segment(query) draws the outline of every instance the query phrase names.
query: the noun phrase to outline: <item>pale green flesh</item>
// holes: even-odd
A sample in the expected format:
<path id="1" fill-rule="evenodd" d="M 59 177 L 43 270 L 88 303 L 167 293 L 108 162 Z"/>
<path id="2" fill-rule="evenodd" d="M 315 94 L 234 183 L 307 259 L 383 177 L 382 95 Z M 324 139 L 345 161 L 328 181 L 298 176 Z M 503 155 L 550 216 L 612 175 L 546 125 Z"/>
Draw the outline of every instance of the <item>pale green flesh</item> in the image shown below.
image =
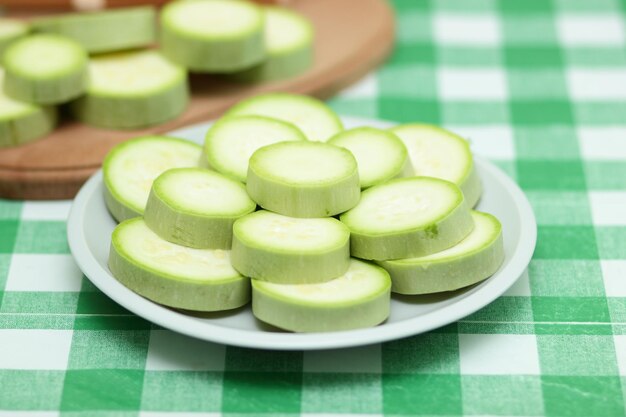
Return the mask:
<path id="1" fill-rule="evenodd" d="M 235 226 L 235 232 L 241 240 L 251 245 L 262 247 L 268 250 L 278 250 L 286 252 L 300 253 L 302 251 L 321 251 L 335 248 L 346 242 L 349 237 L 349 230 L 340 222 L 332 218 L 294 218 L 266 211 L 259 211 L 239 220 Z"/>
<path id="2" fill-rule="evenodd" d="M 119 145 L 108 154 L 103 165 L 105 184 L 114 198 L 114 203 L 130 209 L 139 215 L 143 213 L 153 181 L 162 173 L 167 170 L 173 168 L 198 166 L 202 155 L 202 148 L 196 144 L 179 139 L 157 136 L 134 139 Z M 117 210 L 109 205 L 109 208 L 116 219 L 120 221 L 126 219 L 116 214 Z"/>
<path id="3" fill-rule="evenodd" d="M 283 182 L 309 186 L 321 185 L 334 182 L 353 173 L 356 167 L 356 162 L 351 154 L 329 145 L 307 142 L 283 142 L 266 147 L 254 153 L 250 161 L 253 170 L 259 175 L 263 175 L 270 179 Z"/>
<path id="4" fill-rule="evenodd" d="M 296 284 L 324 282 L 342 275 L 348 269 L 350 256 L 349 249 L 350 234 L 348 229 L 336 219 L 330 218 L 314 219 L 292 218 L 265 211 L 259 211 L 236 220 L 233 229 L 232 264 L 241 274 L 253 278 L 277 283 Z"/>
<path id="5" fill-rule="evenodd" d="M 312 43 L 313 37 L 313 29 L 309 21 L 302 16 L 285 8 L 277 7 L 264 7 L 265 22 L 265 42 L 268 53 L 273 54 L 287 53 L 292 50 Z"/>
<path id="6" fill-rule="evenodd" d="M 359 204 L 354 208 L 341 216 L 341 221 L 348 225 L 352 230 L 376 234 L 381 234 L 399 232 L 409 229 L 418 228 L 427 226 L 454 209 L 459 203 L 459 194 L 450 183 L 431 179 L 425 177 L 410 181 L 404 180 L 396 181 L 371 188 L 363 193 Z"/>
<path id="7" fill-rule="evenodd" d="M 430 176 L 447 180 L 459 184 L 468 173 L 472 165 L 472 158 L 468 143 L 463 139 L 449 132 L 435 126 L 414 124 L 401 125 L 391 129 L 404 143 L 407 148 L 415 176 Z"/>
<path id="8" fill-rule="evenodd" d="M 219 282 L 240 278 L 240 276 L 232 266 L 230 262 L 230 251 L 219 250 L 193 249 L 167 242 L 150 230 L 143 220 L 134 219 L 119 225 L 114 233 L 113 239 L 118 247 L 118 251 L 124 252 L 128 257 L 147 268 L 158 271 L 184 281 L 203 282 Z"/>
<path id="9" fill-rule="evenodd" d="M 206 0 L 202 1 L 192 0 L 194 1 L 177 2 L 167 7 L 164 12 L 162 17 L 167 25 L 180 32 L 209 39 L 218 38 L 238 37 L 256 29 L 262 24 L 262 15 L 258 7 L 246 2 L 222 0 Z"/>
<path id="10" fill-rule="evenodd" d="M 492 276 L 504 260 L 504 253 L 500 223 L 494 216 L 474 211 L 472 215 L 475 226 L 471 233 L 464 239 L 456 245 L 448 249 L 427 256 L 387 261 L 378 263 L 390 273 L 393 283 L 392 291 L 404 294 L 422 294 L 454 290 L 468 286 Z"/>
<path id="11" fill-rule="evenodd" d="M 174 207 L 189 213 L 207 216 L 234 216 L 253 211 L 256 205 L 250 198 L 241 184 L 211 171 L 197 168 L 181 168 L 166 171 L 156 180 L 153 186 L 160 196 Z"/>
<path id="12" fill-rule="evenodd" d="M 25 114 L 36 112 L 40 110 L 39 106 L 32 104 L 16 100 L 8 96 L 4 92 L 4 83 L 5 75 L 4 71 L 1 67 L 0 70 L 0 120 L 15 118 Z"/>
<path id="13" fill-rule="evenodd" d="M 347 330 L 374 326 L 383 322 L 390 314 L 390 278 L 384 270 L 373 265 L 352 259 L 348 271 L 340 277 L 325 283 L 293 285 L 275 284 L 253 280 L 253 314 L 262 321 L 283 329 L 296 332 L 322 332 Z"/>
<path id="14" fill-rule="evenodd" d="M 271 117 L 292 123 L 302 130 L 310 141 L 325 141 L 343 129 L 343 125 L 337 115 L 327 106 L 322 102 L 311 97 L 284 93 L 271 93 L 253 97 L 241 102 L 229 110 L 228 115 L 257 115 Z"/>
<path id="15" fill-rule="evenodd" d="M 123 284 L 143 296 L 155 302 L 178 308 L 203 311 L 215 311 L 236 308 L 248 302 L 250 297 L 249 279 L 238 274 L 231 266 L 229 251 L 219 250 L 194 249 L 181 246 L 163 240 L 148 228 L 143 219 L 138 218 L 124 221 L 113 231 L 111 250 L 109 257 L 109 267 L 114 276 Z"/>
<path id="16" fill-rule="evenodd" d="M 155 42 L 155 9 L 151 7 L 126 7 L 122 8 L 57 15 L 34 20 L 33 24 L 34 30 L 38 32 L 58 34 L 72 39 L 79 43 L 90 53 L 101 53 L 118 51 L 147 46 Z"/>
<path id="17" fill-rule="evenodd" d="M 368 127 L 353 129 L 341 132 L 330 139 L 328 143 L 348 149 L 354 155 L 357 162 L 361 188 L 367 188 L 382 183 L 399 176 L 404 172 L 407 161 L 407 150 L 401 141 L 392 132 Z"/>
<path id="18" fill-rule="evenodd" d="M 253 285 L 258 289 L 297 304 L 311 304 L 323 306 L 344 305 L 354 303 L 385 291 L 389 286 L 389 278 L 382 270 L 369 263 L 364 262 L 351 258 L 349 269 L 342 276 L 326 282 L 313 284 L 278 284 L 265 281 L 254 281 Z"/>
<path id="19" fill-rule="evenodd" d="M 77 71 L 84 71 L 86 63 L 86 53 L 75 41 L 54 35 L 34 35 L 15 42 L 5 53 L 3 59 L 7 71 L 31 79 L 48 79 L 58 77 L 62 77 Z"/>
<path id="20" fill-rule="evenodd" d="M 141 96 L 165 89 L 179 82 L 186 77 L 182 68 L 170 62 L 156 51 L 146 50 L 147 51 L 129 52 L 102 55 L 92 58 L 89 64 L 90 81 L 88 90 L 88 94 L 97 94 L 130 97 Z"/>
<path id="21" fill-rule="evenodd" d="M 292 217 L 327 217 L 341 213 L 355 206 L 359 202 L 360 190 L 356 161 L 351 153 L 344 149 L 327 144 L 307 142 L 283 142 L 261 148 L 254 153 L 250 160 L 246 185 L 248 193 L 257 204 L 266 209 Z"/>
<path id="22" fill-rule="evenodd" d="M 21 21 L 12 19 L 0 18 L 0 41 L 6 39 L 12 38 L 26 34 L 30 30 L 27 24 Z"/>
<path id="23" fill-rule="evenodd" d="M 222 119 L 213 125 L 206 135 L 205 148 L 209 164 L 212 168 L 241 182 L 246 182 L 249 159 L 257 149 L 275 143 L 286 141 L 302 141 L 306 139 L 302 133 L 294 126 L 285 122 L 264 117 L 254 116 L 240 116 L 236 117 L 229 117 Z"/>

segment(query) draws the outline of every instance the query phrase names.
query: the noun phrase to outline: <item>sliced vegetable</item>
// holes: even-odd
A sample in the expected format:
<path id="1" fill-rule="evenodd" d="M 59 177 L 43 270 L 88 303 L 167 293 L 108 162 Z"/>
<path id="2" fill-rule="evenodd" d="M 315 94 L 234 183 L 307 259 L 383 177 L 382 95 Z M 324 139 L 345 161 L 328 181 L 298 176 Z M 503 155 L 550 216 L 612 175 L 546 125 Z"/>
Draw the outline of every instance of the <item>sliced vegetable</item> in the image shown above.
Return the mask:
<path id="1" fill-rule="evenodd" d="M 390 129 L 406 144 L 415 176 L 430 176 L 447 180 L 459 185 L 464 194 L 469 207 L 474 207 L 477 203 L 482 192 L 482 188 L 478 174 L 474 167 L 472 155 L 467 141 L 460 137 L 446 130 L 436 126 L 421 124 L 406 124 Z"/>
<path id="2" fill-rule="evenodd" d="M 410 170 L 410 164 L 408 160 L 406 147 L 396 135 L 389 131 L 368 127 L 361 127 L 341 132 L 331 138 L 328 143 L 348 149 L 355 157 L 357 162 L 361 188 L 364 189 L 387 181 L 400 176 Z"/>
<path id="3" fill-rule="evenodd" d="M 246 182 L 249 160 L 253 153 L 261 147 L 275 143 L 287 141 L 303 141 L 307 139 L 302 132 L 292 124 L 275 119 L 259 116 L 233 116 L 220 119 L 211 127 L 206 136 L 205 143 L 205 151 L 211 168 L 239 181 Z"/>
<path id="4" fill-rule="evenodd" d="M 4 53 L 6 49 L 10 44 L 26 35 L 30 30 L 30 26 L 26 23 L 20 20 L 4 18 L 0 18 L 0 59 Z"/>
<path id="5" fill-rule="evenodd" d="M 4 53 L 3 62 L 6 73 L 5 86 L 5 92 L 16 99 L 39 104 L 58 104 L 66 102 L 79 96 L 85 91 L 87 83 L 87 55 L 84 49 L 77 43 L 70 39 L 56 35 L 38 35 L 28 36 L 13 43 Z"/>
<path id="6" fill-rule="evenodd" d="M 336 215 L 353 207 L 358 203 L 360 194 L 359 180 L 356 161 L 352 154 L 345 149 L 322 143 L 296 141 L 278 143 L 266 146 L 256 151 L 250 159 L 247 180 L 247 189 L 250 196 L 263 208 L 292 217 L 323 217 Z"/>
<path id="7" fill-rule="evenodd" d="M 115 219 L 120 222 L 143 214 L 153 182 L 159 175 L 169 169 L 183 167 L 197 167 L 202 157 L 202 148 L 197 144 L 181 139 L 162 136 L 145 136 L 124 142 L 114 147 L 107 155 L 103 164 L 103 172 L 105 188 L 105 201 L 109 210 Z"/>
<path id="8" fill-rule="evenodd" d="M 341 222 L 332 218 L 305 219 L 288 217 L 266 211 L 259 211 L 236 220 L 233 230 L 232 265 L 243 275 L 270 282 L 289 284 L 317 283 L 331 280 L 345 273 L 349 266 L 349 246 L 350 232 Z"/>
<path id="9" fill-rule="evenodd" d="M 276 327 L 295 332 L 322 332 L 347 330 L 375 326 L 386 320 L 390 312 L 390 292 L 391 282 L 389 276 L 385 270 L 369 263 L 351 259 L 349 270 L 343 276 L 327 282 L 315 284 L 288 285 L 252 280 L 253 294 L 253 314 L 259 319 Z"/>
<path id="10" fill-rule="evenodd" d="M 240 275 L 232 268 L 229 258 L 229 251 L 221 250 L 195 249 L 180 246 L 163 240 L 149 228 L 141 217 L 125 221 L 118 225 L 113 232 L 109 257 L 109 267 L 115 278 L 131 290 L 157 303 L 176 308 L 200 311 L 214 311 L 234 309 L 247 303 L 250 298 L 250 280 Z"/>
<path id="11" fill-rule="evenodd" d="M 117 51 L 148 46 L 154 43 L 156 28 L 155 22 L 156 16 L 154 8 L 150 7 L 134 7 L 58 15 L 33 20 L 33 27 L 35 31 L 62 35 L 73 39 L 79 43 L 90 53 L 100 53 Z"/>
<path id="12" fill-rule="evenodd" d="M 479 282 L 493 275 L 500 266 L 504 258 L 504 252 L 500 222 L 493 215 L 474 211 L 472 215 L 475 226 L 472 232 L 458 244 L 446 250 L 422 257 L 384 261 L 379 264 L 389 272 L 393 282 L 392 291 L 403 294 L 424 294 L 456 290 Z"/>
<path id="13" fill-rule="evenodd" d="M 312 141 L 326 141 L 335 134 L 343 130 L 342 122 L 336 114 L 325 104 L 319 100 L 308 96 L 285 93 L 268 93 L 249 98 L 240 102 L 228 111 L 226 115 L 256 115 L 270 117 L 292 123 L 296 126 Z"/>
<path id="14" fill-rule="evenodd" d="M 233 74 L 236 79 L 255 82 L 285 79 L 299 74 L 307 70 L 313 64 L 313 48 L 314 32 L 312 24 L 302 15 L 282 7 L 264 7 L 265 24 L 264 37 L 266 52 L 266 58 L 262 63 L 244 71 Z"/>
<path id="15" fill-rule="evenodd" d="M 57 111 L 55 107 L 43 107 L 33 104 L 18 101 L 9 97 L 3 92 L 4 76 L 4 72 L 0 67 L 0 148 L 23 144 L 45 136 L 53 130 L 57 121 Z"/>
<path id="16" fill-rule="evenodd" d="M 175 62 L 196 72 L 231 72 L 248 68 L 261 62 L 265 56 L 263 37 L 264 18 L 260 8 L 251 2 L 223 0 L 189 0 L 170 3 L 163 8 L 161 15 L 161 46 L 165 55 Z"/>
<path id="17" fill-rule="evenodd" d="M 115 129 L 133 129 L 161 123 L 176 117 L 185 110 L 188 100 L 187 76 L 184 69 L 170 62 L 156 51 L 147 50 L 143 51 L 103 55 L 93 58 L 89 65 L 90 79 L 86 95 L 72 103 L 73 113 L 79 120 L 96 126 Z"/>
<path id="18" fill-rule="evenodd" d="M 199 168 L 178 168 L 165 171 L 153 183 L 144 214 L 145 223 L 163 239 L 186 247 L 217 249 L 230 249 L 232 242 L 232 227 L 236 219 L 252 212 L 256 209 L 256 203 L 250 199 L 243 185 L 218 173 Z"/>
<path id="19" fill-rule="evenodd" d="M 393 180 L 381 185 L 370 188 L 362 193 L 361 200 L 356 207 L 341 215 L 340 220 L 349 227 L 351 232 L 351 254 L 355 257 L 373 260 L 386 260 L 421 256 L 437 252 L 455 245 L 468 235 L 473 227 L 473 221 L 462 193 L 456 184 L 443 180 L 429 177 L 414 177 Z"/>

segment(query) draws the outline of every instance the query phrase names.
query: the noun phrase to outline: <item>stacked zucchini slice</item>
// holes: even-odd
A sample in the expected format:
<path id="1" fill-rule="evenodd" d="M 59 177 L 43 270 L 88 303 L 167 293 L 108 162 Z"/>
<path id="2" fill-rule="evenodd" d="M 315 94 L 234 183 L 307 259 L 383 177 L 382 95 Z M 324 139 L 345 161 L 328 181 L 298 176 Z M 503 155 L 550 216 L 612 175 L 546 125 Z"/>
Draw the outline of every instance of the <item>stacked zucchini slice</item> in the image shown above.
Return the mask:
<path id="1" fill-rule="evenodd" d="M 467 141 L 439 127 L 415 124 L 384 130 L 366 127 L 344 131 L 339 118 L 323 103 L 310 97 L 286 94 L 265 94 L 238 103 L 207 131 L 204 148 L 178 139 L 163 137 L 138 138 L 118 146 L 108 155 L 104 167 L 107 206 L 119 223 L 113 235 L 109 265 L 114 277 L 134 291 L 158 303 L 177 308 L 204 311 L 229 310 L 251 302 L 255 317 L 276 327 L 296 332 L 325 332 L 377 326 L 389 317 L 391 292 L 414 295 L 457 290 L 488 278 L 499 268 L 504 258 L 501 225 L 494 216 L 472 210 L 482 192 Z"/>
<path id="2" fill-rule="evenodd" d="M 159 15 L 153 7 L 132 7 L 94 12 L 65 14 L 35 19 L 30 24 L 10 19 L 0 19 L 0 53 L 4 73 L 1 88 L 2 99 L 21 103 L 31 111 L 15 111 L 14 106 L 0 106 L 0 147 L 18 145 L 44 136 L 56 126 L 56 111 L 50 107 L 67 103 L 72 117 L 86 124 L 109 129 L 141 129 L 169 121 L 183 113 L 189 101 L 188 71 L 199 73 L 218 73 L 235 81 L 250 82 L 270 82 L 297 76 L 312 66 L 314 37 L 312 25 L 306 18 L 291 10 L 276 6 L 261 6 L 251 1 L 211 0 L 178 0 L 168 3 Z M 328 134 L 322 126 L 319 133 Z"/>

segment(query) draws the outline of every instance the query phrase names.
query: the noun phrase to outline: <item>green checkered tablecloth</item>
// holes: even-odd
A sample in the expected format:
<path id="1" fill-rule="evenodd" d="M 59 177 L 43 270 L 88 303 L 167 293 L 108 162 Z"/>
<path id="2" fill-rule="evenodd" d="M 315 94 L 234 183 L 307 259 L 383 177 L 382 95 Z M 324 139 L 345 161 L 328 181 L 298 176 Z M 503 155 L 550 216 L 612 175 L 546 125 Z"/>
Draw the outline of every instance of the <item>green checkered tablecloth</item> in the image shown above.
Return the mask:
<path id="1" fill-rule="evenodd" d="M 321 352 L 272 352 L 243 349 L 202 342 L 167 331 L 128 313 L 93 287 L 77 268 L 69 254 L 64 227 L 70 202 L 0 202 L 0 416 L 166 416 L 189 412 L 188 416 L 315 415 L 400 415 L 623 416 L 626 372 L 626 3 L 615 0 L 397 0 L 398 26 L 396 52 L 382 68 L 330 102 L 340 113 L 408 122 L 417 120 L 441 124 L 471 139 L 474 152 L 498 163 L 523 187 L 535 210 L 539 226 L 537 250 L 527 273 L 504 296 L 477 313 L 445 328 L 407 339 L 355 349 Z"/>

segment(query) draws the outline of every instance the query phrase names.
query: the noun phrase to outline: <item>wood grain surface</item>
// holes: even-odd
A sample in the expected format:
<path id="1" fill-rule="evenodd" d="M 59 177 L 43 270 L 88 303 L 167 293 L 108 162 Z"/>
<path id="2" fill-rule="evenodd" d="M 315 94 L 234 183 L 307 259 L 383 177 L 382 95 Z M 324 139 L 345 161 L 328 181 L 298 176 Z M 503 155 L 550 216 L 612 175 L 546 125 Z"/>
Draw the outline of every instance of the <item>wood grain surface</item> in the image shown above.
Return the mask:
<path id="1" fill-rule="evenodd" d="M 110 148 L 121 141 L 141 135 L 167 132 L 178 128 L 218 117 L 233 104 L 246 97 L 267 91 L 285 91 L 312 95 L 322 98 L 328 97 L 360 78 L 384 60 L 392 48 L 394 31 L 394 18 L 390 6 L 383 0 L 293 0 L 290 6 L 311 18 L 316 30 L 315 49 L 315 64 L 309 71 L 299 77 L 278 82 L 250 85 L 234 83 L 218 76 L 196 74 L 190 77 L 193 93 L 190 104 L 185 113 L 173 121 L 144 130 L 124 131 L 97 129 L 66 118 L 53 133 L 42 139 L 22 146 L 0 150 L 0 197 L 19 199 L 61 199 L 73 197 L 87 178 L 100 167 L 101 161 Z"/>

